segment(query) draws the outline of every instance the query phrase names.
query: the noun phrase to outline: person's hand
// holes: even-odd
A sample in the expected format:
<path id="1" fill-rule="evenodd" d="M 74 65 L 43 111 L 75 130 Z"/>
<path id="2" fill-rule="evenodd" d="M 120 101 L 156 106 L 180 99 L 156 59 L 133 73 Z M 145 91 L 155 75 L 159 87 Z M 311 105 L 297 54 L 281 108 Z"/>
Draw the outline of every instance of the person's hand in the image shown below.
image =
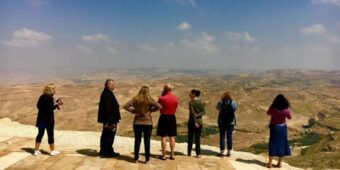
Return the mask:
<path id="1" fill-rule="evenodd" d="M 60 99 L 59 99 L 56 101 L 58 105 L 59 106 L 63 105 L 63 101 Z"/>

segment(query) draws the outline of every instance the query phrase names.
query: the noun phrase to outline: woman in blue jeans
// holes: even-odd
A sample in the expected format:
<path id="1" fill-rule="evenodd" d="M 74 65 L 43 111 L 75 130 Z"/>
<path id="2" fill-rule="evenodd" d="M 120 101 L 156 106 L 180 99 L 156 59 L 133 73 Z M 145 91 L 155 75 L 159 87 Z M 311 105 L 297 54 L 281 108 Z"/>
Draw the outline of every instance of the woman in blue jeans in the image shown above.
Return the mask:
<path id="1" fill-rule="evenodd" d="M 221 100 L 217 103 L 216 108 L 219 112 L 218 119 L 218 124 L 220 136 L 220 151 L 219 156 L 230 156 L 230 155 L 232 148 L 232 135 L 236 121 L 235 112 L 237 108 L 236 102 L 232 99 L 230 91 L 223 93 Z M 225 154 L 225 139 L 227 139 L 227 154 Z"/>

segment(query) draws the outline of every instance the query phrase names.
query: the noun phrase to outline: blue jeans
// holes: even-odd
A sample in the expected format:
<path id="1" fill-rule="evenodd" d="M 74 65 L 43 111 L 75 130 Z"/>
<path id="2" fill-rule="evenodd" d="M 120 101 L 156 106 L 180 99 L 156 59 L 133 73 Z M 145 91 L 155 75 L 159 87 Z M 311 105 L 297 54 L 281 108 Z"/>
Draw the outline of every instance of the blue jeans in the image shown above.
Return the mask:
<path id="1" fill-rule="evenodd" d="M 234 125 L 231 125 L 219 124 L 220 141 L 220 149 L 221 151 L 225 150 L 225 139 L 227 139 L 227 149 L 230 150 L 232 149 L 232 134 L 234 129 Z"/>

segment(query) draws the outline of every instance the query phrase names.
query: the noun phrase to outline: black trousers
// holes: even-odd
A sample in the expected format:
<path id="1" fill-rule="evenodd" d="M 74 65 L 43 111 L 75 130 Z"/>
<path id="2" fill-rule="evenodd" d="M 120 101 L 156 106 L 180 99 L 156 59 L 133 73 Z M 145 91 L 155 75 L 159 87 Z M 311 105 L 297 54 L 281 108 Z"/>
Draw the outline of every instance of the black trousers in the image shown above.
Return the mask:
<path id="1" fill-rule="evenodd" d="M 114 132 L 107 130 L 104 128 L 105 124 L 103 124 L 103 128 L 100 140 L 100 150 L 99 155 L 103 156 L 108 155 L 110 155 L 114 153 L 114 150 L 112 146 L 114 141 L 115 136 L 117 129 Z"/>
<path id="2" fill-rule="evenodd" d="M 193 138 L 195 137 L 195 147 L 196 155 L 200 155 L 200 150 L 201 152 L 200 145 L 200 140 L 202 128 L 202 125 L 201 125 L 197 128 L 193 126 L 188 126 L 188 149 L 187 149 L 189 157 L 191 154 L 193 142 Z"/>
<path id="3" fill-rule="evenodd" d="M 38 128 L 38 134 L 36 138 L 36 143 L 41 143 L 42 139 L 44 135 L 45 129 L 46 129 L 48 137 L 48 143 L 50 144 L 54 144 L 54 126 L 52 125 L 53 126 L 49 126 L 42 128 Z"/>
<path id="4" fill-rule="evenodd" d="M 144 141 L 145 155 L 147 162 L 150 158 L 150 142 L 152 131 L 152 125 L 133 125 L 134 132 L 135 136 L 134 156 L 135 161 L 136 160 L 139 158 L 139 154 L 140 146 L 141 142 L 142 134 L 144 134 Z"/>

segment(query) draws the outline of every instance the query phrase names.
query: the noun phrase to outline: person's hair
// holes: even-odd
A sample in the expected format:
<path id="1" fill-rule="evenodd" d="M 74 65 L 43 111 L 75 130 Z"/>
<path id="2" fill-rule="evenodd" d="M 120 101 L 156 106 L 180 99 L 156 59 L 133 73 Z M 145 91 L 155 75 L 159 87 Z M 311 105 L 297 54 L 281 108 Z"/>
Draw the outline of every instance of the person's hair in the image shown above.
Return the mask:
<path id="1" fill-rule="evenodd" d="M 166 95 L 168 92 L 172 91 L 173 88 L 172 85 L 168 84 L 165 84 L 163 88 L 162 96 Z"/>
<path id="2" fill-rule="evenodd" d="M 196 89 L 192 89 L 191 91 L 192 95 L 193 93 L 195 97 L 199 97 L 201 93 L 200 90 Z"/>
<path id="3" fill-rule="evenodd" d="M 283 96 L 285 95 L 279 94 L 278 94 L 273 101 L 271 105 L 271 107 L 272 107 L 281 111 L 287 109 L 289 106 L 290 108 L 290 104 L 289 101 Z"/>
<path id="4" fill-rule="evenodd" d="M 138 93 L 134 98 L 135 101 L 137 105 L 147 105 L 151 102 L 153 101 L 153 100 L 149 93 L 149 87 L 147 86 L 142 86 Z"/>
<path id="5" fill-rule="evenodd" d="M 44 95 L 54 95 L 55 93 L 55 88 L 56 88 L 54 84 L 49 84 L 45 86 L 43 92 Z"/>
<path id="6" fill-rule="evenodd" d="M 232 95 L 231 97 L 231 92 L 229 91 L 227 91 L 223 93 L 221 100 L 233 100 Z"/>
<path id="7" fill-rule="evenodd" d="M 113 82 L 115 80 L 111 79 L 107 79 L 105 82 L 104 87 L 107 88 L 109 83 L 112 81 Z"/>

